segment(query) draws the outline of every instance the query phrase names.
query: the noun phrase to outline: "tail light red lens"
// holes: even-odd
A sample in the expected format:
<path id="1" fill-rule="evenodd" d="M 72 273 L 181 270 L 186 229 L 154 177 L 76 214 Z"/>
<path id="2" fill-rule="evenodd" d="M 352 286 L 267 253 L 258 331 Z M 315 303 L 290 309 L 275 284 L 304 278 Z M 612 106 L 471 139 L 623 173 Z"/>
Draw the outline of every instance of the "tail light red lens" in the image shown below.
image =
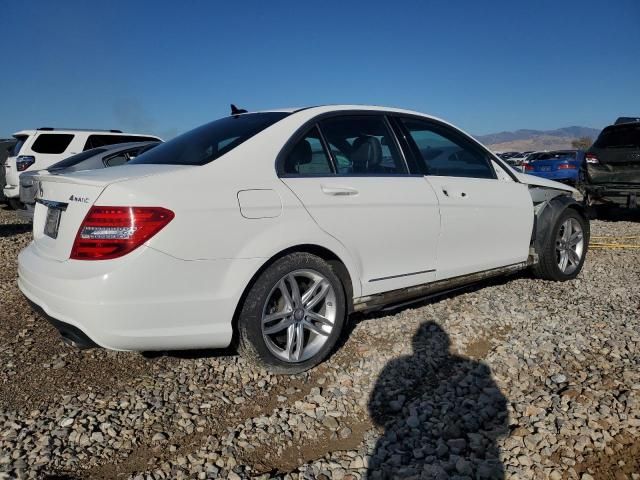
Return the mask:
<path id="1" fill-rule="evenodd" d="M 528 164 L 524 164 L 524 170 L 527 171 L 533 171 L 534 169 L 534 167 L 530 164 L 526 163 Z"/>
<path id="2" fill-rule="evenodd" d="M 29 168 L 29 167 L 35 163 L 35 157 L 31 156 L 18 156 L 16 160 L 16 165 L 17 171 L 21 171 L 20 172 L 24 171 Z"/>
<path id="3" fill-rule="evenodd" d="M 561 164 L 557 166 L 559 170 L 570 170 L 577 169 L 577 167 L 575 165 L 571 164 Z"/>
<path id="4" fill-rule="evenodd" d="M 588 152 L 585 156 L 585 159 L 586 163 L 591 164 L 598 164 L 600 163 L 599 160 L 596 155 L 589 153 Z"/>
<path id="5" fill-rule="evenodd" d="M 123 207 L 93 206 L 87 214 L 77 233 L 70 258 L 78 260 L 103 260 L 121 257 L 137 248 L 156 234 L 170 222 L 175 216 L 172 211 L 159 207 Z"/>

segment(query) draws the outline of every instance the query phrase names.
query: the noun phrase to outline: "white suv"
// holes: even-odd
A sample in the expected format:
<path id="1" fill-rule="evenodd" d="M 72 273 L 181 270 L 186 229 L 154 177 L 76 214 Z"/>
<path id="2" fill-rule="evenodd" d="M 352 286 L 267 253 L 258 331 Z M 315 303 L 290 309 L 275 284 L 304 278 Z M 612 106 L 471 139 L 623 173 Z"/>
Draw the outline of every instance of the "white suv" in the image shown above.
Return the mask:
<path id="1" fill-rule="evenodd" d="M 77 153 L 90 149 L 106 145 L 129 142 L 158 141 L 158 137 L 146 135 L 124 133 L 119 130 L 89 130 L 40 128 L 36 130 L 24 130 L 13 134 L 17 142 L 4 165 L 5 170 L 6 184 L 2 186 L 5 195 L 15 207 L 19 202 L 19 175 L 23 172 L 29 170 L 33 171 L 47 168 L 57 162 Z"/>

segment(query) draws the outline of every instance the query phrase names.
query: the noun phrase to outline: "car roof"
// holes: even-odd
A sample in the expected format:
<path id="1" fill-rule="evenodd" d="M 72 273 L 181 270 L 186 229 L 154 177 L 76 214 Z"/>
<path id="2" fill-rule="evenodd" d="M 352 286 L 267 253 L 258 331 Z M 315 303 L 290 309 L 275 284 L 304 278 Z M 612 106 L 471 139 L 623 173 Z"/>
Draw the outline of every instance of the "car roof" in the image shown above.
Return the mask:
<path id="1" fill-rule="evenodd" d="M 86 129 L 58 128 L 41 128 L 37 129 L 33 129 L 21 130 L 13 133 L 13 137 L 20 136 L 33 135 L 39 132 L 52 133 L 76 133 L 80 132 L 96 134 L 111 135 L 116 135 L 139 136 L 158 138 L 156 135 L 140 133 L 132 133 L 112 130 Z"/>
<path id="2" fill-rule="evenodd" d="M 308 113 L 318 114 L 344 111 L 361 110 L 381 111 L 391 113 L 401 113 L 426 117 L 441 121 L 443 120 L 421 112 L 393 107 L 375 105 L 355 104 L 329 104 L 324 105 L 301 107 L 278 108 L 246 113 L 258 113 L 279 112 L 296 113 L 304 111 Z"/>

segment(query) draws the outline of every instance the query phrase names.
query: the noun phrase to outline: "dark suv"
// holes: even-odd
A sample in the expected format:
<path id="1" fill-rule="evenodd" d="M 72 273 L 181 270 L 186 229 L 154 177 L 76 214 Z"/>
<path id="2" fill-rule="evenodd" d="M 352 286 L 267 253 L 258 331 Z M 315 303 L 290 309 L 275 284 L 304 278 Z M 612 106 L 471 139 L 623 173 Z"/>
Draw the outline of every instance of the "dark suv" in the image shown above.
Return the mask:
<path id="1" fill-rule="evenodd" d="M 618 119 L 615 124 L 607 127 L 602 131 L 595 142 L 587 151 L 585 157 L 584 185 L 585 199 L 586 204 L 602 203 L 635 208 L 639 205 L 637 198 L 640 194 L 640 120 L 635 118 L 627 117 Z"/>

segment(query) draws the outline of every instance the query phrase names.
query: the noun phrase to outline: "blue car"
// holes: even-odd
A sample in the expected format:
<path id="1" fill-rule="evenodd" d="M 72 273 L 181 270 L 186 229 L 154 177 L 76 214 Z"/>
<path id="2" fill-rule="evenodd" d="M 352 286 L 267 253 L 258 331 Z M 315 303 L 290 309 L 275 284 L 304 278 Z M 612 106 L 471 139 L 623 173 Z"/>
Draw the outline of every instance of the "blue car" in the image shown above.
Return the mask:
<path id="1" fill-rule="evenodd" d="M 559 150 L 561 151 L 538 152 L 531 154 L 527 158 L 523 168 L 524 173 L 542 177 L 548 179 L 576 185 L 579 179 L 585 156 L 585 152 L 581 150 Z"/>

